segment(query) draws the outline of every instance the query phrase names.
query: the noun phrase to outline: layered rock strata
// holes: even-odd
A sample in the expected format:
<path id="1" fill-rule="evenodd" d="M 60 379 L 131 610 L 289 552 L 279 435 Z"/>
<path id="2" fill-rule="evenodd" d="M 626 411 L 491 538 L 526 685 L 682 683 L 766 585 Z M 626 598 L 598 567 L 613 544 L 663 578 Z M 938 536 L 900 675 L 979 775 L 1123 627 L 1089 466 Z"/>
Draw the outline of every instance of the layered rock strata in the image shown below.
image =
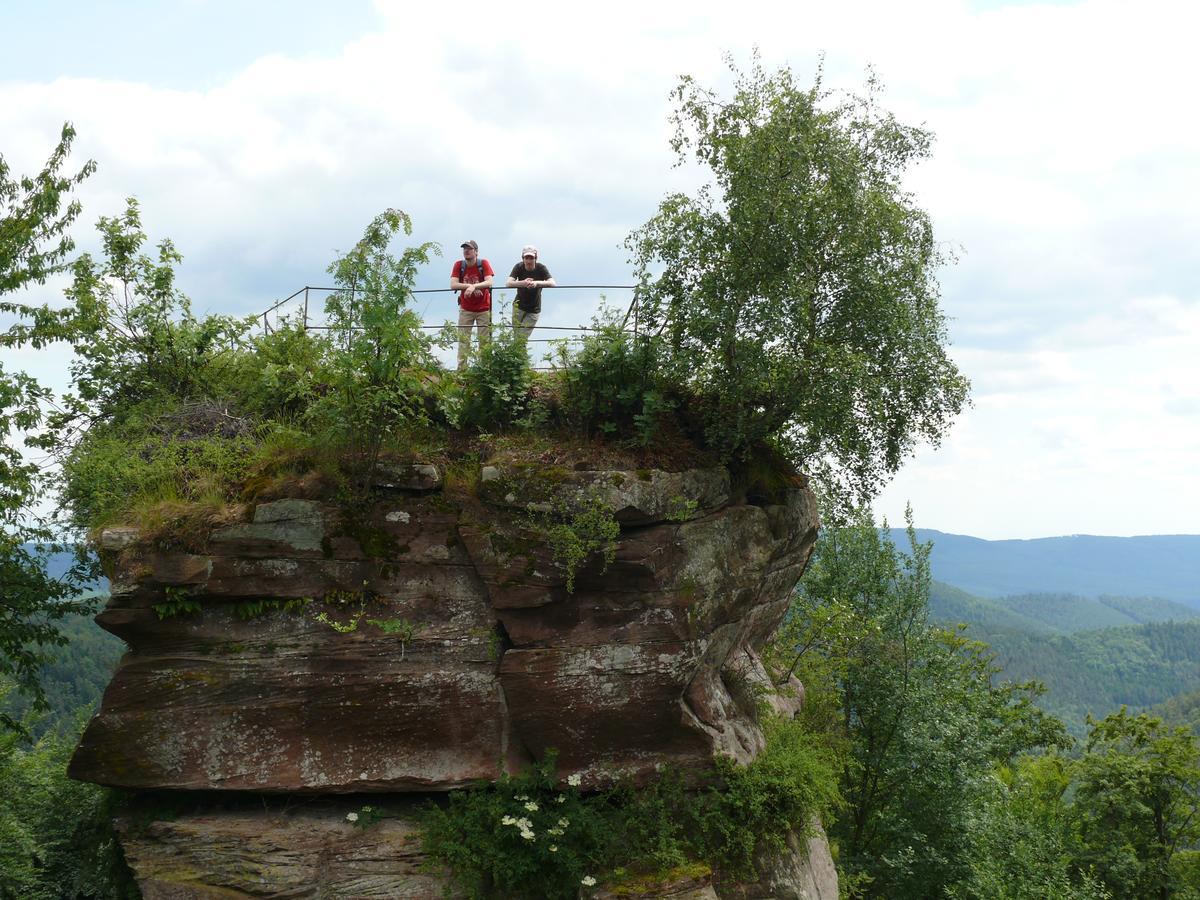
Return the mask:
<path id="1" fill-rule="evenodd" d="M 471 494 L 446 492 L 436 468 L 424 466 L 392 472 L 371 501 L 351 508 L 312 500 L 279 500 L 247 506 L 243 521 L 211 528 L 183 549 L 147 539 L 130 527 L 108 529 L 99 540 L 113 587 L 99 623 L 130 645 L 69 767 L 74 778 L 131 789 L 306 795 L 427 793 L 449 790 L 514 771 L 555 749 L 561 773 L 579 773 L 586 791 L 624 779 L 649 779 L 666 764 L 698 778 L 719 754 L 750 762 L 765 744 L 756 708 L 768 679 L 758 652 L 778 626 L 816 539 L 817 520 L 813 495 L 799 483 L 765 506 L 732 497 L 726 470 L 581 472 L 531 466 L 486 467 Z M 304 809 L 287 813 L 201 813 L 124 832 L 123 844 L 147 896 L 437 896 L 442 879 L 417 872 L 411 824 L 395 821 L 368 836 L 346 826 L 339 812 Z M 594 552 L 570 579 L 546 540 L 546 527 L 588 504 L 608 509 L 622 527 L 611 563 Z M 799 840 L 771 878 L 799 886 L 778 896 L 825 896 L 801 885 L 822 866 L 810 866 L 811 848 Z M 771 700 L 782 713 L 798 708 L 799 684 Z M 259 890 L 242 883 L 269 869 L 281 887 Z M 713 885 L 701 884 L 679 889 L 677 896 L 713 896 Z"/>
<path id="2" fill-rule="evenodd" d="M 347 798 L 307 805 L 255 804 L 239 809 L 216 807 L 157 817 L 137 806 L 117 822 L 127 861 L 136 870 L 144 900 L 214 900 L 218 898 L 356 898 L 377 900 L 458 897 L 462 895 L 446 887 L 445 875 L 430 869 L 421 848 L 417 809 L 391 806 L 387 815 L 365 829 L 349 822 L 345 816 L 361 807 Z M 837 900 L 837 878 L 822 832 L 805 839 L 793 835 L 784 851 L 765 861 L 759 883 L 714 883 L 711 873 L 672 875 L 607 889 L 599 885 L 592 896 L 597 900 L 634 896 L 648 900 L 764 900 Z"/>
<path id="3" fill-rule="evenodd" d="M 766 679 L 757 651 L 777 626 L 814 543 L 817 524 L 812 494 L 797 486 L 770 507 L 730 502 L 728 474 L 722 469 L 677 473 L 545 473 L 534 470 L 484 472 L 480 501 L 450 503 L 430 477 L 354 511 L 306 499 L 261 503 L 249 510 L 247 521 L 212 529 L 199 553 L 161 548 L 126 529 L 111 529 L 100 537 L 112 578 L 112 597 L 97 621 L 130 645 L 71 764 L 72 777 L 120 787 L 322 793 L 448 790 L 519 767 L 554 747 L 562 770 L 582 773 L 585 788 L 607 785 L 616 777 L 646 777 L 664 763 L 697 772 L 719 753 L 748 762 L 762 747 L 752 686 Z M 577 573 L 572 593 L 540 530 L 549 506 L 568 507 L 582 495 L 598 499 L 626 523 L 610 566 L 595 554 Z"/>

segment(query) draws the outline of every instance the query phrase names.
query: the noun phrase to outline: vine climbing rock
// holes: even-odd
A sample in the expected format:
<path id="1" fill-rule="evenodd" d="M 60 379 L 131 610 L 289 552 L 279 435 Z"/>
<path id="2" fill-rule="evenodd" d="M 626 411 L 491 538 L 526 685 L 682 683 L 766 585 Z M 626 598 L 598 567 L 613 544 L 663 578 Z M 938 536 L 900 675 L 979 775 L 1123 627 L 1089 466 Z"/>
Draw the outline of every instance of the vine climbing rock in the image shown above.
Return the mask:
<path id="1" fill-rule="evenodd" d="M 97 541 L 112 584 L 110 600 L 96 620 L 130 645 L 69 766 L 73 778 L 130 789 L 325 795 L 440 792 L 518 770 L 554 747 L 561 771 L 581 774 L 583 790 L 605 787 L 618 779 L 648 780 L 666 764 L 699 779 L 717 754 L 749 763 L 765 746 L 756 708 L 770 682 L 758 653 L 779 624 L 815 542 L 818 524 L 814 497 L 799 478 L 765 505 L 740 498 L 724 469 L 666 472 L 559 471 L 550 467 L 495 466 L 482 472 L 477 490 L 452 489 L 431 466 L 397 474 L 368 501 L 350 508 L 312 499 L 281 499 L 236 509 L 226 519 L 151 535 L 129 526 L 106 529 Z M 621 527 L 610 553 L 591 552 L 570 571 L 546 529 L 572 529 L 568 512 L 584 502 L 601 507 Z M 799 684 L 791 695 L 770 698 L 779 711 L 795 711 Z"/>

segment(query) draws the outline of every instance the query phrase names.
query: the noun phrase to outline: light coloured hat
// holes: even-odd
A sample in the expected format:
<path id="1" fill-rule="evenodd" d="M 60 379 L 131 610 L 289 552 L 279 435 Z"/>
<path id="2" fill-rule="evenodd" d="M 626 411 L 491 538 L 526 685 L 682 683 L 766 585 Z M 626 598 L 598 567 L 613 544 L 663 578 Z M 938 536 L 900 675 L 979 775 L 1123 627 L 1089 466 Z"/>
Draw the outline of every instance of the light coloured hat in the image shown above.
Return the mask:
<path id="1" fill-rule="evenodd" d="M 521 254 L 522 258 L 529 256 L 537 257 L 539 255 L 536 247 L 532 245 L 527 245 L 522 248 Z"/>

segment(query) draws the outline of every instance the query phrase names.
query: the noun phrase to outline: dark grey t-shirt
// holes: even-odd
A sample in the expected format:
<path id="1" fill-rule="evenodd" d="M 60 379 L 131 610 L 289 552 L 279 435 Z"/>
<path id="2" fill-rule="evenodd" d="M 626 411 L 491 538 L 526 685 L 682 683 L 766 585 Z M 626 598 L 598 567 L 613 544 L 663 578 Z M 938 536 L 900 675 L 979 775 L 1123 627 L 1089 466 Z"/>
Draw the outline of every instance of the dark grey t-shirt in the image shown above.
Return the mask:
<path id="1" fill-rule="evenodd" d="M 542 287 L 532 288 L 517 287 L 516 306 L 528 313 L 540 313 Z M 540 281 L 551 278 L 548 268 L 540 262 L 536 263 L 532 271 L 526 269 L 522 260 L 513 267 L 510 277 L 517 280 L 528 278 Z"/>

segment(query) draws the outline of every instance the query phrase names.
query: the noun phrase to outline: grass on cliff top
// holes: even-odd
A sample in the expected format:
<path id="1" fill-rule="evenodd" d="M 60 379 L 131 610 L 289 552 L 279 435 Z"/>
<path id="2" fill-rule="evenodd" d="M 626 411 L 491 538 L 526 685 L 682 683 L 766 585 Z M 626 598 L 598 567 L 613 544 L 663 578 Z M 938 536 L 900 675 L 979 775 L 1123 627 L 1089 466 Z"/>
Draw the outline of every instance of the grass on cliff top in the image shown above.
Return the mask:
<path id="1" fill-rule="evenodd" d="M 77 522 L 93 534 L 116 524 L 139 527 L 148 539 L 174 534 L 174 543 L 193 544 L 211 527 L 244 519 L 253 503 L 289 498 L 341 502 L 350 500 L 350 474 L 340 450 L 300 427 L 279 421 L 249 422 L 234 435 L 188 427 L 176 429 L 179 413 L 171 410 L 138 418 L 119 430 L 87 437 L 64 466 L 64 497 Z M 406 428 L 391 435 L 380 450 L 380 465 L 433 464 L 443 473 L 447 497 L 465 499 L 474 495 L 481 466 L 529 464 L 549 470 L 680 470 L 717 464 L 716 456 L 701 449 L 675 422 L 663 424 L 659 438 L 647 446 L 583 435 L 576 429 L 555 425 L 487 433 L 432 424 Z"/>

